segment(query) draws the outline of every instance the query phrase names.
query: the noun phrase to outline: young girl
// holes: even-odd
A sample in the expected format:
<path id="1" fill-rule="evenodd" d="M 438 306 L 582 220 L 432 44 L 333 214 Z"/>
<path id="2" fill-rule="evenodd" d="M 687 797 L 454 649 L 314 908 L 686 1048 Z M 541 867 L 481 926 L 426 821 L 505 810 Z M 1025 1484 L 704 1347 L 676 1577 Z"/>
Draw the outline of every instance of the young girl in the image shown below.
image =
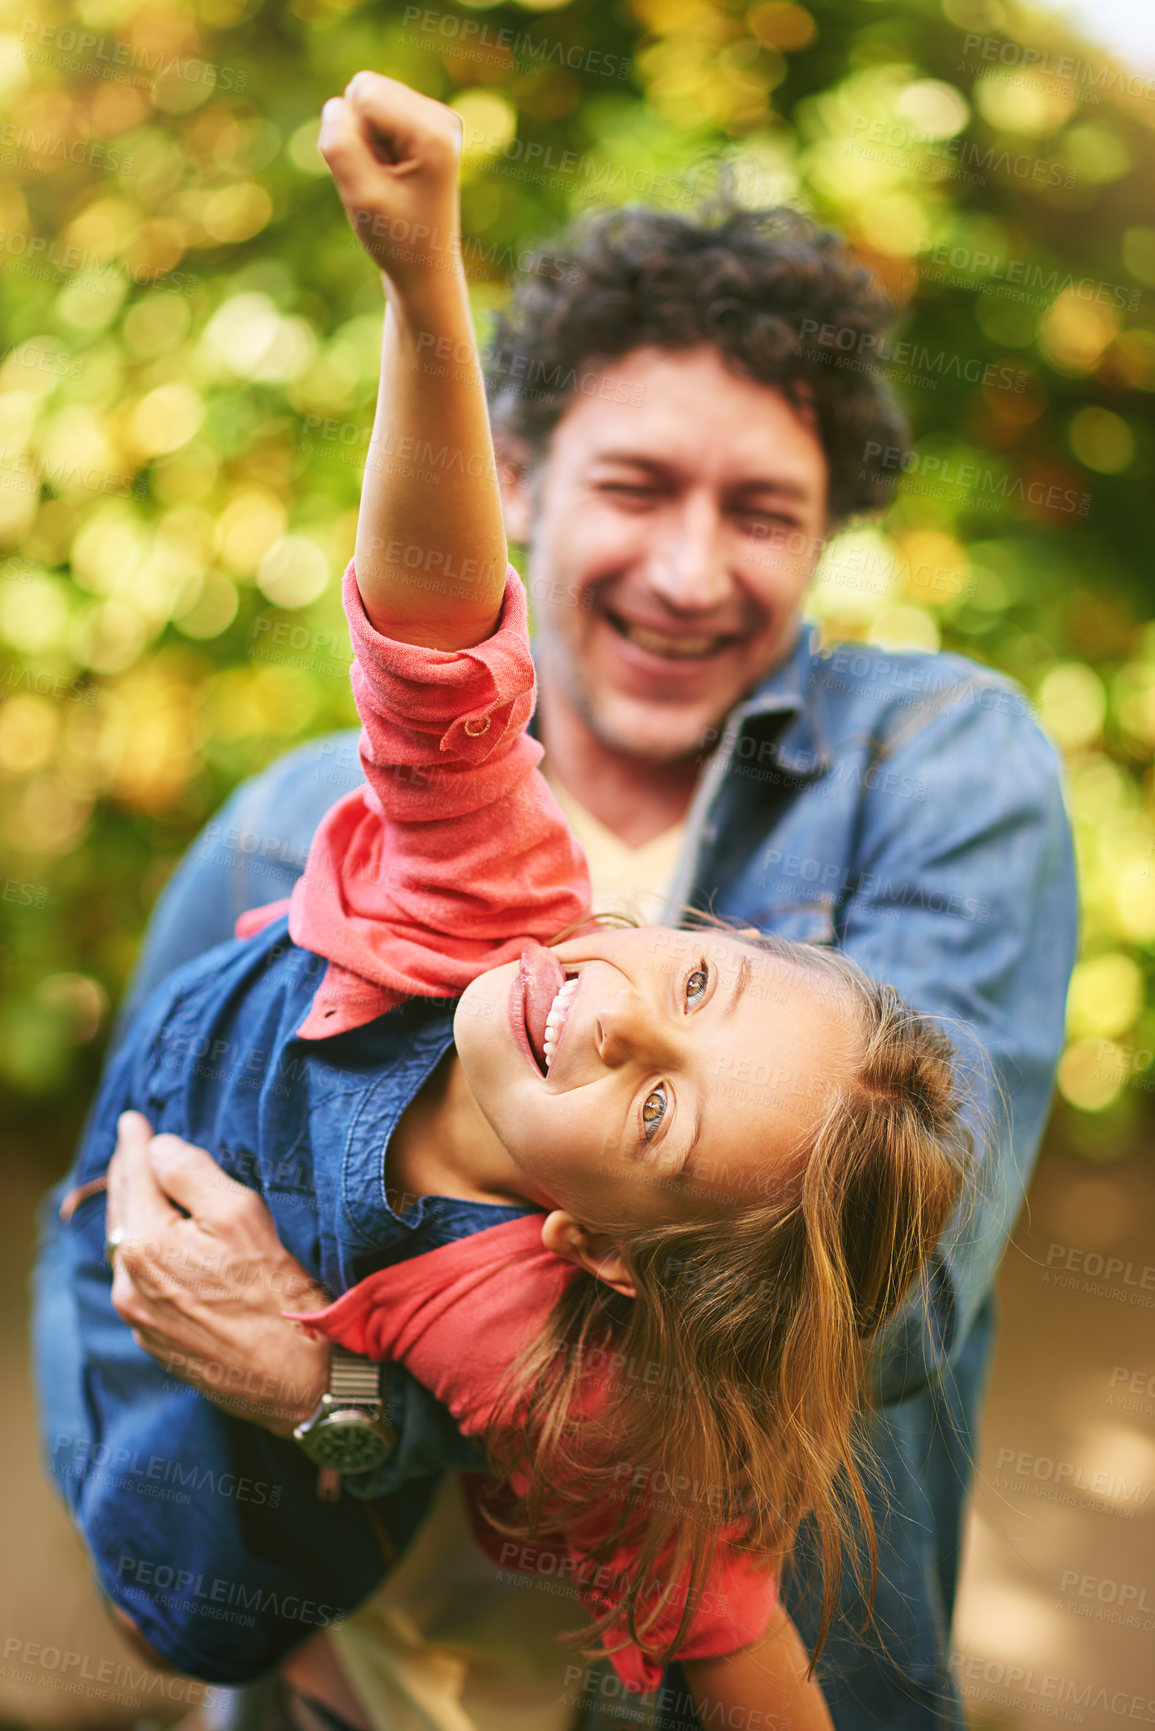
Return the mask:
<path id="1" fill-rule="evenodd" d="M 458 250 L 456 116 L 392 80 L 362 72 L 325 112 L 320 143 L 356 231 L 382 271 L 388 303 L 375 434 L 434 449 L 433 469 L 369 462 L 346 601 L 367 783 L 323 822 L 287 914 L 263 909 L 239 940 L 180 970 L 144 1009 L 118 1052 L 97 1105 L 66 1206 L 84 1340 L 53 1460 L 106 1591 L 173 1664 L 229 1682 L 238 1674 L 233 1648 L 205 1605 L 258 1607 L 246 1672 L 262 1669 L 309 1631 L 286 1605 L 285 1581 L 341 1608 L 373 1585 L 373 1545 L 340 1502 L 318 1517 L 303 1456 L 168 1384 L 111 1311 L 98 1198 L 121 1110 L 139 1108 L 157 1128 L 201 1144 L 266 1198 L 285 1246 L 341 1301 L 307 1322 L 361 1353 L 407 1364 L 490 1449 L 496 1481 L 475 1491 L 478 1530 L 507 1566 L 533 1568 L 545 1554 L 572 1576 L 619 1673 L 633 1688 L 653 1687 L 663 1661 L 680 1656 L 697 1699 L 828 1724 L 791 1626 L 775 1602 L 774 1573 L 808 1512 L 822 1533 L 826 1624 L 836 1595 L 839 1534 L 851 1506 L 867 1515 L 852 1444 L 864 1349 L 922 1270 L 959 1195 L 966 1152 L 945 1041 L 844 957 L 721 930 L 603 929 L 586 921 L 589 881 L 524 732 L 534 701 L 522 587 L 507 561 L 486 408 Z M 266 1491 L 253 1508 L 218 1490 L 191 1515 L 149 1505 L 137 1488 L 151 1447 L 192 1473 L 224 1463 Z M 425 356 L 473 357 L 425 370 Z"/>

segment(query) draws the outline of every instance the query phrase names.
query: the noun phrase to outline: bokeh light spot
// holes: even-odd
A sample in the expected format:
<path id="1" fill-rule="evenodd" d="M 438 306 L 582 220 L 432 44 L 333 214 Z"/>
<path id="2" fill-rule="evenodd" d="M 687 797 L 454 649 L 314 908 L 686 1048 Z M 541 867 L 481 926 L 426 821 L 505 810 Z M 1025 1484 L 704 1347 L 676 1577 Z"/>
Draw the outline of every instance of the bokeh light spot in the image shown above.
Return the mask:
<path id="1" fill-rule="evenodd" d="M 278 497 L 266 489 L 243 489 L 231 498 L 217 522 L 217 546 L 220 560 L 230 572 L 237 576 L 249 576 L 255 572 L 263 557 L 284 532 L 286 520 L 285 508 Z"/>
<path id="2" fill-rule="evenodd" d="M 1040 331 L 1040 349 L 1056 370 L 1077 374 L 1092 371 L 1104 350 L 1119 331 L 1120 322 L 1116 312 L 1092 299 L 1084 300 L 1073 286 L 1063 291 L 1043 316 Z"/>
<path id="3" fill-rule="evenodd" d="M 250 182 L 226 187 L 215 193 L 205 204 L 201 219 L 206 233 L 216 240 L 231 243 L 238 243 L 249 239 L 265 227 L 273 212 L 272 199 L 263 186 Z"/>
<path id="4" fill-rule="evenodd" d="M 177 614 L 175 623 L 184 635 L 195 640 L 210 640 L 220 635 L 232 622 L 238 611 L 238 594 L 235 584 L 219 572 L 209 572 L 203 578 L 192 604 Z"/>
<path id="5" fill-rule="evenodd" d="M 938 625 L 932 614 L 922 607 L 908 604 L 885 609 L 873 622 L 867 635 L 867 642 L 889 650 L 936 652 L 940 647 L 941 639 Z"/>
<path id="6" fill-rule="evenodd" d="M 108 1006 L 107 993 L 97 980 L 79 973 L 58 973 L 42 980 L 36 991 L 36 999 L 57 1021 L 57 1035 L 72 1044 L 88 1044 L 99 1030 Z"/>
<path id="7" fill-rule="evenodd" d="M 796 50 L 807 46 L 816 36 L 817 28 L 814 18 L 807 10 L 786 0 L 763 0 L 763 3 L 753 6 L 747 15 L 747 24 L 753 34 L 765 47 L 786 51 Z"/>
<path id="8" fill-rule="evenodd" d="M 1094 669 L 1077 662 L 1067 662 L 1052 668 L 1043 679 L 1037 697 L 1038 706 L 1045 725 L 1059 744 L 1068 750 L 1091 743 L 1101 731 L 1106 713 L 1106 695 L 1102 681 Z"/>
<path id="9" fill-rule="evenodd" d="M 1123 1088 L 1128 1072 L 1127 1058 L 1122 1049 L 1107 1041 L 1095 1040 L 1080 1040 L 1068 1047 L 1060 1061 L 1057 1078 L 1058 1090 L 1069 1103 L 1085 1111 L 1100 1111 L 1113 1103 Z"/>
<path id="10" fill-rule="evenodd" d="M 175 293 L 155 291 L 130 306 L 125 315 L 123 327 L 126 344 L 134 354 L 147 359 L 168 351 L 183 339 L 191 323 L 191 308 L 187 297 Z"/>
<path id="11" fill-rule="evenodd" d="M 1075 968 L 1069 991 L 1067 1008 L 1068 1030 L 1073 1037 L 1095 1037 L 1113 1039 L 1130 1028 L 1142 1008 L 1144 983 L 1141 970 L 1132 958 L 1119 952 L 1110 952 L 1081 961 Z"/>
<path id="12" fill-rule="evenodd" d="M 1101 124 L 1088 123 L 1069 129 L 1063 141 L 1067 160 L 1081 180 L 1095 184 L 1105 184 L 1121 178 L 1132 166 L 1131 154 L 1125 142 L 1116 131 Z"/>
<path id="13" fill-rule="evenodd" d="M 895 111 L 899 118 L 909 122 L 928 138 L 938 140 L 954 136 L 965 127 L 970 117 L 970 110 L 964 97 L 955 87 L 940 80 L 926 79 L 914 82 L 903 91 L 896 104 Z"/>
<path id="14" fill-rule="evenodd" d="M 62 321 L 82 331 L 93 332 L 101 330 L 116 318 L 127 294 L 129 285 L 127 277 L 118 269 L 83 271 L 63 288 L 57 297 L 54 310 Z"/>
<path id="15" fill-rule="evenodd" d="M 1117 474 L 1127 469 L 1131 463 L 1135 452 L 1134 437 L 1126 421 L 1112 411 L 1096 406 L 1088 406 L 1076 412 L 1071 421 L 1069 431 L 1071 449 L 1085 466 L 1103 474 Z"/>
<path id="16" fill-rule="evenodd" d="M 517 111 L 510 101 L 495 91 L 484 89 L 471 89 L 456 96 L 450 105 L 461 118 L 463 129 L 462 147 L 465 158 L 481 159 L 498 156 L 513 142 L 517 133 Z"/>
<path id="17" fill-rule="evenodd" d="M 188 442 L 199 429 L 204 417 L 204 406 L 198 393 L 187 383 L 175 382 L 159 387 L 141 399 L 133 411 L 128 424 L 129 435 L 138 452 L 144 456 L 173 451 Z"/>
<path id="18" fill-rule="evenodd" d="M 311 176 L 324 176 L 329 174 L 328 166 L 317 147 L 320 125 L 319 114 L 300 124 L 290 136 L 285 147 L 286 153 L 294 166 L 302 172 Z"/>
<path id="19" fill-rule="evenodd" d="M 257 584 L 268 600 L 287 608 L 298 608 L 309 604 L 322 593 L 329 580 L 329 568 L 325 554 L 315 541 L 300 535 L 286 535 L 273 544 L 261 560 L 257 570 Z"/>
<path id="20" fill-rule="evenodd" d="M 1011 72 L 990 69 L 980 74 L 973 87 L 974 100 L 983 119 L 998 130 L 1028 137 L 1046 137 L 1056 132 L 1074 110 L 1077 99 L 1074 94 L 1055 83 L 1048 83 L 1040 79 L 1026 79 Z"/>
<path id="21" fill-rule="evenodd" d="M 1125 229 L 1122 244 L 1122 254 L 1124 265 L 1130 273 L 1148 285 L 1155 285 L 1155 228 L 1135 226 Z"/>

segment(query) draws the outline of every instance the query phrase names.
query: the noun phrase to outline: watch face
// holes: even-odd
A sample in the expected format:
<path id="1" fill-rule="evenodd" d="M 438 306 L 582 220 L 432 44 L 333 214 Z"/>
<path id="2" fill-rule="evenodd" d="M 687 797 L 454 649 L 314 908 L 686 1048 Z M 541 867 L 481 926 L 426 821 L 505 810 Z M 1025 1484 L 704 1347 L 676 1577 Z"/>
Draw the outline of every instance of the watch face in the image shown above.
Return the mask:
<path id="1" fill-rule="evenodd" d="M 317 1465 L 341 1472 L 355 1472 L 369 1470 L 381 1464 L 391 1452 L 394 1439 L 388 1426 L 381 1425 L 364 1412 L 354 1408 L 335 1410 L 325 1415 L 301 1442 Z"/>

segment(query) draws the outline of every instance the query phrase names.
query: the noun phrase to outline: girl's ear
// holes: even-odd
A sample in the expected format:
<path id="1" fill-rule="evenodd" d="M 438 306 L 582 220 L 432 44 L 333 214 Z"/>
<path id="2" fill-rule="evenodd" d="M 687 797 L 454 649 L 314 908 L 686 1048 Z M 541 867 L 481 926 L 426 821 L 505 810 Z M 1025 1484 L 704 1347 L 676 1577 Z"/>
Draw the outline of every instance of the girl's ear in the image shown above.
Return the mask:
<path id="1" fill-rule="evenodd" d="M 636 1290 L 625 1259 L 613 1241 L 604 1235 L 595 1233 L 583 1226 L 565 1211 L 555 1210 L 546 1217 L 541 1235 L 544 1248 L 583 1269 L 627 1298 L 636 1298 Z"/>

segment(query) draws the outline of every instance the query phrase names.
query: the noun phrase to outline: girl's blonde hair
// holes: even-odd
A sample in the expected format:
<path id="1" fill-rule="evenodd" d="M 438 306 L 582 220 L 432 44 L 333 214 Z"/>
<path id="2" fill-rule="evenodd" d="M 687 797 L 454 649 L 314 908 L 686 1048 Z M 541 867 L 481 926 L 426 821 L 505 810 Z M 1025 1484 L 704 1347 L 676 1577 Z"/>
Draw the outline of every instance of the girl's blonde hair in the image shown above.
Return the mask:
<path id="1" fill-rule="evenodd" d="M 865 1575 L 853 1534 L 856 1515 L 869 1545 L 871 1603 L 878 1552 L 862 1474 L 861 1414 L 866 1393 L 865 1355 L 872 1338 L 924 1276 L 937 1241 L 961 1196 L 972 1150 L 947 1040 L 937 1026 L 836 951 L 760 937 L 752 944 L 806 970 L 817 988 L 830 990 L 860 1032 L 860 1057 L 849 1079 L 833 1083 L 797 1164 L 748 1204 L 698 1221 L 637 1228 L 620 1237 L 638 1296 L 630 1301 L 591 1277 L 570 1284 L 540 1336 L 514 1364 L 502 1410 L 520 1418 L 489 1433 L 491 1468 L 503 1482 L 524 1473 L 530 1485 L 506 1531 L 529 1538 L 602 1505 L 618 1511 L 592 1562 L 606 1565 L 628 1545 L 638 1559 L 625 1587 L 624 1607 L 631 1640 L 652 1659 L 667 1660 L 683 1640 L 710 1573 L 721 1528 L 742 1523 L 738 1547 L 782 1564 L 807 1513 L 815 1516 L 824 1595 L 812 1667 L 834 1615 L 844 1550 Z M 604 1399 L 590 1411 L 590 1378 L 604 1366 Z"/>

